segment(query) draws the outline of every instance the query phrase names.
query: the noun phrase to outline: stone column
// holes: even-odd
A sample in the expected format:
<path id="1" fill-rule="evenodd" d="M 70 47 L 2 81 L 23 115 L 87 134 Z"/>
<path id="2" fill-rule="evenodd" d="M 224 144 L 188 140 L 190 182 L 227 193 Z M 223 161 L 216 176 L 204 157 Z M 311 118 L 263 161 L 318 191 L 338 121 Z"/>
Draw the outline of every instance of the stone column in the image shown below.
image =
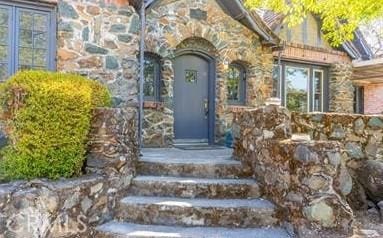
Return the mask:
<path id="1" fill-rule="evenodd" d="M 136 171 L 136 164 L 138 160 L 137 127 L 137 112 L 136 108 L 96 108 L 94 112 L 91 128 L 89 135 L 87 162 L 86 168 L 88 172 L 95 172 L 101 174 L 111 175 L 115 174 L 134 175 Z"/>
<path id="2" fill-rule="evenodd" d="M 215 115 L 216 113 L 215 128 L 215 139 L 218 144 L 224 140 L 225 133 L 227 126 L 226 116 L 227 106 L 227 89 L 226 80 L 227 66 L 222 59 L 218 59 L 217 61 L 216 76 L 216 104 L 215 108 L 216 110 Z"/>
<path id="3" fill-rule="evenodd" d="M 267 51 L 264 49 L 258 48 L 257 53 L 259 50 L 259 57 L 256 62 L 252 62 L 253 64 L 248 68 L 247 83 L 247 105 L 250 106 L 257 107 L 263 105 L 268 98 L 271 97 L 272 87 L 273 87 L 272 82 L 272 74 L 273 58 L 272 53 Z"/>
<path id="4" fill-rule="evenodd" d="M 354 111 L 354 88 L 351 81 L 352 73 L 352 65 L 348 63 L 339 63 L 331 65 L 330 71 L 329 90 L 329 112 L 351 113 L 355 112 Z"/>

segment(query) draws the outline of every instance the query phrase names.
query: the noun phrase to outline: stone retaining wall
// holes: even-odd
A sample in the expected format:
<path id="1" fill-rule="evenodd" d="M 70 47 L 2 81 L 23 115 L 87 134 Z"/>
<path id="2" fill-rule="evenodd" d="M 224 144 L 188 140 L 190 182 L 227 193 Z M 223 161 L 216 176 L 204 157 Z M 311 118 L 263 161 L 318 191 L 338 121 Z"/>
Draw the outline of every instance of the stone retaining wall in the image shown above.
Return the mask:
<path id="1" fill-rule="evenodd" d="M 296 113 L 292 113 L 292 128 L 295 133 L 305 133 L 310 135 L 313 140 L 327 140 L 338 141 L 344 144 L 350 158 L 354 161 L 366 159 L 383 159 L 383 149 L 382 145 L 383 141 L 383 116 L 331 113 L 312 113 L 308 114 Z"/>
<path id="2" fill-rule="evenodd" d="M 342 159 L 343 163 L 347 166 L 349 172 L 353 179 L 352 193 L 347 198 L 353 209 L 360 209 L 365 210 L 367 207 L 367 198 L 377 203 L 383 199 L 383 194 L 380 190 L 383 188 L 382 181 L 383 177 L 379 173 L 383 168 L 383 116 L 373 115 L 344 114 L 334 113 L 312 113 L 308 114 L 292 113 L 292 128 L 295 133 L 307 133 L 313 140 L 332 141 L 336 141 L 342 144 L 346 155 Z"/>
<path id="3" fill-rule="evenodd" d="M 93 237 L 93 227 L 113 219 L 117 202 L 126 194 L 135 173 L 136 163 L 138 159 L 136 108 L 119 108 L 111 109 L 101 108 L 95 110 L 90 138 L 89 151 L 86 167 L 87 174 L 80 178 L 70 179 L 64 179 L 57 181 L 40 180 L 26 181 L 19 181 L 0 185 L 0 237 L 34 238 L 41 237 Z"/>
<path id="4" fill-rule="evenodd" d="M 235 150 L 234 155 L 242 160 L 243 164 L 251 168 L 264 194 L 280 208 L 280 219 L 292 224 L 297 233 L 305 237 L 322 237 L 318 235 L 328 231 L 346 234 L 351 232 L 353 220 L 353 212 L 347 201 L 346 196 L 350 194 L 352 189 L 352 180 L 342 160 L 347 154 L 343 152 L 343 146 L 340 142 L 324 141 L 294 141 L 290 139 L 292 135 L 291 122 L 291 115 L 287 109 L 277 106 L 267 106 L 256 109 L 240 112 L 235 115 L 233 126 L 235 141 Z"/>

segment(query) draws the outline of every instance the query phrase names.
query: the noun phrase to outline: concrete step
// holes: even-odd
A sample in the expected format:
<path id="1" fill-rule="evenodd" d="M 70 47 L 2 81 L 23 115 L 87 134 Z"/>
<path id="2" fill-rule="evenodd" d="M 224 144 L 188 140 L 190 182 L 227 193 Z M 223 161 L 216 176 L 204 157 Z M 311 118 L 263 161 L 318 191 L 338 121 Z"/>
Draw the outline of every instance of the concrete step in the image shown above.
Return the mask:
<path id="1" fill-rule="evenodd" d="M 260 197 L 260 190 L 258 185 L 255 180 L 251 179 L 206 179 L 198 178 L 176 177 L 145 176 L 139 176 L 132 180 L 133 182 L 130 193 L 131 194 L 142 196 L 161 196 L 187 198 L 214 198 L 237 199 L 257 198 Z"/>
<path id="2" fill-rule="evenodd" d="M 147 158 L 143 157 L 139 162 L 138 169 L 139 175 L 161 176 L 186 177 L 209 178 L 249 178 L 252 172 L 244 170 L 242 164 L 238 161 L 231 159 L 204 160 L 198 159 L 193 160 L 179 159 L 170 159 Z"/>
<path id="3" fill-rule="evenodd" d="M 143 225 L 128 223 L 123 223 L 111 222 L 100 226 L 96 230 L 96 238 L 169 238 L 290 238 L 289 234 L 284 229 L 278 228 L 262 228 L 240 229 L 239 228 L 233 229 L 227 228 L 191 227 L 164 226 L 150 225 Z"/>
<path id="4" fill-rule="evenodd" d="M 275 208 L 273 204 L 268 201 L 261 199 L 191 199 L 164 197 L 152 197 L 130 196 L 121 200 L 116 218 L 123 221 L 143 224 L 164 225 L 197 226 L 224 227 L 234 227 L 249 228 L 271 226 L 275 225 L 278 221 L 275 217 Z"/>

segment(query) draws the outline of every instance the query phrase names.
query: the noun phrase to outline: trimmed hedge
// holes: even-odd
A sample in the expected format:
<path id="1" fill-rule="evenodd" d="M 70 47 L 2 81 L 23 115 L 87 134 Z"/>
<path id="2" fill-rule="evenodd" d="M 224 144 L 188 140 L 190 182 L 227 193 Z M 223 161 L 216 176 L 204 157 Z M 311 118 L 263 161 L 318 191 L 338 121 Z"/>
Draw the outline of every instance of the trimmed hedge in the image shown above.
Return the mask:
<path id="1" fill-rule="evenodd" d="M 81 174 L 85 159 L 87 137 L 90 127 L 92 116 L 92 110 L 96 107 L 110 106 L 111 98 L 107 89 L 99 83 L 77 75 L 42 71 L 24 71 L 18 73 L 0 87 L 0 103 L 2 107 L 1 116 L 6 119 L 7 125 L 10 132 L 11 144 L 1 151 L 0 169 L 1 177 L 7 179 L 29 179 L 42 177 L 56 179 L 62 177 L 71 177 Z"/>

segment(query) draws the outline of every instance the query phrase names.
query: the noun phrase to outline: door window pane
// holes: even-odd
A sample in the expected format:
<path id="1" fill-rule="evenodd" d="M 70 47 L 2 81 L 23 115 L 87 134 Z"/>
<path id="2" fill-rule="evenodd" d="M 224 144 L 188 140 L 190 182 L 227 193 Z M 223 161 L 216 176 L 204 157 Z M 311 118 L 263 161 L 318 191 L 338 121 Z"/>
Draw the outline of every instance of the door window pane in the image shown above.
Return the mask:
<path id="1" fill-rule="evenodd" d="M 9 18 L 9 10 L 6 8 L 0 8 L 0 25 L 3 26 L 8 26 Z"/>
<path id="2" fill-rule="evenodd" d="M 33 39 L 32 41 L 33 31 L 31 30 L 25 30 L 21 29 L 19 33 L 20 33 L 19 38 L 19 46 L 24 47 L 28 47 L 32 48 L 33 46 Z"/>
<path id="3" fill-rule="evenodd" d="M 31 65 L 32 67 L 33 60 L 32 62 L 33 56 L 33 49 L 31 48 L 19 48 L 19 64 L 22 65 Z"/>
<path id="4" fill-rule="evenodd" d="M 27 11 L 22 10 L 21 12 L 20 10 L 20 28 L 22 29 L 29 30 L 33 30 L 33 12 Z"/>
<path id="5" fill-rule="evenodd" d="M 7 60 L 8 52 L 8 48 L 9 47 L 5 46 L 0 45 L 0 62 L 6 62 Z"/>
<path id="6" fill-rule="evenodd" d="M 34 31 L 40 31 L 45 32 L 47 31 L 48 19 L 47 15 L 35 14 L 34 15 Z"/>
<path id="7" fill-rule="evenodd" d="M 7 45 L 8 41 L 9 34 L 8 31 L 9 33 L 9 28 L 6 26 L 4 26 L 0 25 L 0 45 Z"/>
<path id="8" fill-rule="evenodd" d="M 36 67 L 43 67 L 47 65 L 47 51 L 43 49 L 34 49 L 33 60 L 33 66 Z"/>
<path id="9" fill-rule="evenodd" d="M 33 69 L 48 68 L 48 47 L 49 42 L 47 33 L 48 31 L 48 18 L 47 14 L 32 11 L 24 10 L 20 10 L 19 19 L 20 26 L 19 33 L 19 60 L 18 64 L 20 69 Z"/>
<path id="10" fill-rule="evenodd" d="M 323 111 L 323 71 L 318 70 L 314 70 L 313 87 L 313 111 L 317 111 L 319 112 Z"/>
<path id="11" fill-rule="evenodd" d="M 288 109 L 292 111 L 304 112 L 308 112 L 309 107 L 308 106 L 308 96 L 309 68 L 301 68 L 286 66 L 286 104 Z"/>
<path id="12" fill-rule="evenodd" d="M 47 49 L 47 41 L 48 41 L 47 37 L 47 33 L 45 32 L 35 32 L 33 36 L 34 41 L 34 47 L 37 48 L 43 49 Z"/>
<path id="13" fill-rule="evenodd" d="M 8 66 L 9 65 L 0 63 L 0 82 L 5 81 L 7 79 L 8 75 Z"/>
<path id="14" fill-rule="evenodd" d="M 0 82 L 5 80 L 9 75 L 8 76 L 9 68 L 9 57 L 8 59 L 9 53 L 8 55 L 9 47 L 9 37 L 10 31 L 9 27 L 10 11 L 8 8 L 1 8 L 0 6 Z"/>

